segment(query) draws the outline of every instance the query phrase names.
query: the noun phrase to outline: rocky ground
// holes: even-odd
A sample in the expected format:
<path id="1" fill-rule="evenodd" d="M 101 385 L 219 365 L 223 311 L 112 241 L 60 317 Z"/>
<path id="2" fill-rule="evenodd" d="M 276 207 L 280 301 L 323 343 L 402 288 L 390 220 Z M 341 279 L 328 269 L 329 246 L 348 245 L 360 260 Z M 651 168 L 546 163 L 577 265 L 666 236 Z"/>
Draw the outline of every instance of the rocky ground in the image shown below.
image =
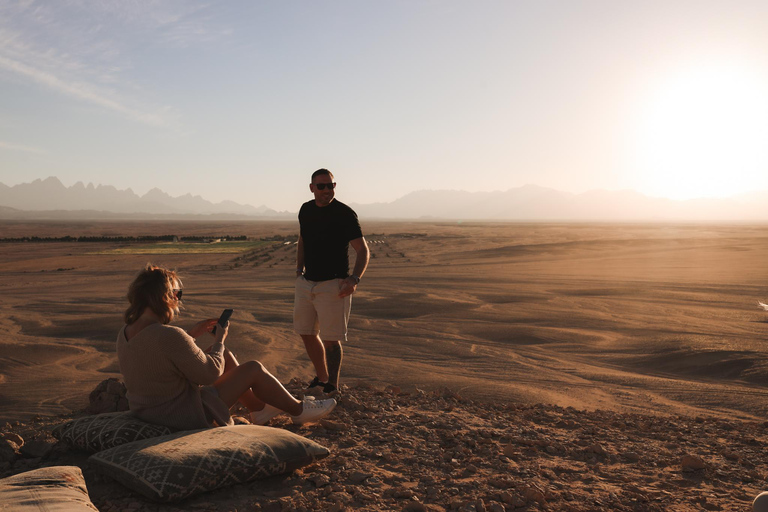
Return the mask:
<path id="1" fill-rule="evenodd" d="M 285 428 L 315 440 L 331 450 L 331 456 L 290 474 L 201 495 L 174 505 L 155 505 L 87 467 L 87 455 L 53 440 L 49 432 L 56 425 L 71 418 L 39 418 L 29 423 L 8 423 L 2 428 L 6 441 L 0 450 L 0 476 L 7 476 L 43 466 L 70 464 L 82 467 L 92 500 L 101 512 L 160 511 L 340 511 L 347 510 L 464 511 L 554 510 L 573 511 L 648 511 L 749 510 L 752 499 L 768 487 L 768 466 L 764 448 L 768 443 L 768 423 L 735 421 L 708 417 L 666 417 L 579 410 L 548 405 L 487 404 L 464 399 L 449 391 L 404 393 L 394 386 L 380 390 L 357 384 L 343 389 L 339 405 L 327 420 L 301 427 L 293 426 L 285 416 L 273 419 L 270 426 Z M 287 387 L 297 393 L 304 384 L 294 381 Z"/>

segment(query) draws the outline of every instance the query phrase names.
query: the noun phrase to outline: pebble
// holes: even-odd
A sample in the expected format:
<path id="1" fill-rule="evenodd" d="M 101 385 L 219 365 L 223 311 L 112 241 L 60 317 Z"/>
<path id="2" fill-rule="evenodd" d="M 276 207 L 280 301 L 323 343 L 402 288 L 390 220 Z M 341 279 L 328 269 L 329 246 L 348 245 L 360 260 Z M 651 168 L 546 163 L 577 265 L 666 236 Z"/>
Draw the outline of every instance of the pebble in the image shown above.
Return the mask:
<path id="1" fill-rule="evenodd" d="M 341 422 L 323 418 L 320 420 L 320 424 L 325 428 L 329 430 L 336 431 L 342 431 L 347 430 L 347 426 Z"/>
<path id="2" fill-rule="evenodd" d="M 680 463 L 683 471 L 692 471 L 701 470 L 706 468 L 706 464 L 704 460 L 699 457 L 692 455 L 686 455 L 682 457 Z"/>
<path id="3" fill-rule="evenodd" d="M 18 445 L 7 439 L 2 439 L 0 442 L 0 463 L 11 463 L 16 459 L 17 455 Z"/>
<path id="4" fill-rule="evenodd" d="M 11 432 L 7 432 L 2 434 L 3 438 L 13 443 L 19 448 L 24 445 L 24 439 L 19 435 L 15 433 Z"/>
<path id="5" fill-rule="evenodd" d="M 361 484 L 372 476 L 373 474 L 359 471 L 355 471 L 350 474 L 348 479 L 351 483 L 356 484 Z"/>
<path id="6" fill-rule="evenodd" d="M 51 441 L 37 440 L 32 440 L 21 447 L 20 451 L 24 456 L 32 458 L 42 458 L 49 454 L 53 448 L 55 442 Z"/>

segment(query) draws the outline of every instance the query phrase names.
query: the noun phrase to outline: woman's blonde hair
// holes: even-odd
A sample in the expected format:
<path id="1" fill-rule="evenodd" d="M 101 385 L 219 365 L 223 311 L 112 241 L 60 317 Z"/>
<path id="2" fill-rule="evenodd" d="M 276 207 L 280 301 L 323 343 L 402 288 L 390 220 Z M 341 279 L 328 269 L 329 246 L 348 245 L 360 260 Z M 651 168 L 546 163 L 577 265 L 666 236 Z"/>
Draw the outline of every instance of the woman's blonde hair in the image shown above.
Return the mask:
<path id="1" fill-rule="evenodd" d="M 179 301 L 173 292 L 177 282 L 181 288 L 181 281 L 176 272 L 149 264 L 147 264 L 130 285 L 127 296 L 130 305 L 124 314 L 124 321 L 129 325 L 135 322 L 147 308 L 159 316 L 163 324 L 169 323 L 179 312 Z"/>

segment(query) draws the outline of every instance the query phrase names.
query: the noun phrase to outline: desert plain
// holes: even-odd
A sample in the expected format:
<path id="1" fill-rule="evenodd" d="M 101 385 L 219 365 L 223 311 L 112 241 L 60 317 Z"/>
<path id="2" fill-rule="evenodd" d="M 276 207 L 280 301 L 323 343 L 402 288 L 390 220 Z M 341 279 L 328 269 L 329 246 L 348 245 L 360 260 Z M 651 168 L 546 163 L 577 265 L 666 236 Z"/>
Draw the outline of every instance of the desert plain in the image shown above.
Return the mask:
<path id="1" fill-rule="evenodd" d="M 351 400 L 386 400 L 368 390 L 395 389 L 398 396 L 433 396 L 437 406 L 429 422 L 463 406 L 440 402 L 460 397 L 490 412 L 512 407 L 521 418 L 575 411 L 593 426 L 611 422 L 619 434 L 627 424 L 643 423 L 647 435 L 654 418 L 691 418 L 689 425 L 709 431 L 712 454 L 733 429 L 763 439 L 768 406 L 768 314 L 757 307 L 757 301 L 768 299 L 768 231 L 765 225 L 731 224 L 628 224 L 412 222 L 361 221 L 373 256 L 353 301 L 349 337 L 345 347 L 342 378 Z M 259 359 L 283 382 L 309 381 L 314 374 L 298 336 L 292 330 L 296 222 L 71 222 L 42 221 L 0 223 L 0 238 L 170 235 L 214 238 L 246 235 L 251 244 L 106 242 L 0 242 L 0 420 L 22 422 L 69 415 L 88 406 L 88 393 L 103 379 L 120 376 L 114 349 L 129 282 L 147 261 L 179 270 L 184 284 L 184 309 L 176 324 L 186 328 L 199 319 L 216 317 L 224 307 L 235 308 L 227 344 L 240 360 Z M 764 463 L 741 461 L 737 499 L 725 490 L 701 502 L 676 495 L 678 506 L 654 505 L 648 490 L 630 510 L 728 510 L 728 503 L 742 506 L 765 484 Z M 354 406 L 337 414 L 359 425 L 376 420 L 377 407 Z M 546 508 L 545 501 L 523 499 L 519 507 Z M 590 504 L 568 510 L 604 510 L 606 506 Z M 594 476 L 574 488 L 594 490 Z M 723 432 L 707 427 L 709 421 L 726 423 Z M 702 478 L 693 483 L 684 479 L 683 490 L 702 485 Z M 330 444 L 344 448 L 343 433 Z M 536 456 L 522 458 L 539 468 Z M 389 504 L 369 508 L 387 511 Z M 665 466 L 649 459 L 649 467 Z M 574 424 L 561 418 L 558 426 Z"/>
<path id="2" fill-rule="evenodd" d="M 768 314 L 757 308 L 757 301 L 768 298 L 768 228 L 758 225 L 442 223 L 363 223 L 373 258 L 353 301 L 353 311 L 343 365 L 343 378 L 429 390 L 446 386 L 465 396 L 492 402 L 548 403 L 578 408 L 655 413 L 708 414 L 732 418 L 759 419 L 768 417 Z M 147 261 L 179 270 L 185 283 L 184 310 L 177 324 L 183 327 L 232 307 L 235 311 L 227 344 L 242 360 L 259 359 L 283 381 L 314 376 L 298 336 L 292 333 L 292 303 L 297 227 L 294 222 L 148 222 L 126 223 L 99 222 L 59 223 L 51 221 L 0 224 L 0 238 L 83 236 L 247 236 L 251 241 L 276 237 L 243 252 L 216 252 L 216 243 L 199 250 L 189 245 L 95 242 L 28 242 L 0 244 L 0 420 L 64 413 L 87 405 L 87 392 L 106 377 L 120 377 L 113 346 L 126 304 L 125 292 L 134 275 Z"/>

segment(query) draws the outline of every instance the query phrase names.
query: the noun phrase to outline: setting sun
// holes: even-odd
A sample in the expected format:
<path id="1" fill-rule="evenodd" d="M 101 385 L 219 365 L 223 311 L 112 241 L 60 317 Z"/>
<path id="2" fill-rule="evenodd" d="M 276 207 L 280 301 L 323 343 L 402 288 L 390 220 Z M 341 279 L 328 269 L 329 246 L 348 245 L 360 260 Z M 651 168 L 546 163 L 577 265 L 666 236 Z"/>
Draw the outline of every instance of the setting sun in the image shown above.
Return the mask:
<path id="1" fill-rule="evenodd" d="M 675 199 L 687 199 L 699 197 L 725 197 L 759 188 L 768 164 L 768 149 L 765 144 L 768 134 L 768 96 L 765 77 L 746 69 L 724 65 L 691 68 L 681 71 L 660 84 L 642 107 L 635 151 L 635 167 L 637 188 L 650 195 Z"/>

